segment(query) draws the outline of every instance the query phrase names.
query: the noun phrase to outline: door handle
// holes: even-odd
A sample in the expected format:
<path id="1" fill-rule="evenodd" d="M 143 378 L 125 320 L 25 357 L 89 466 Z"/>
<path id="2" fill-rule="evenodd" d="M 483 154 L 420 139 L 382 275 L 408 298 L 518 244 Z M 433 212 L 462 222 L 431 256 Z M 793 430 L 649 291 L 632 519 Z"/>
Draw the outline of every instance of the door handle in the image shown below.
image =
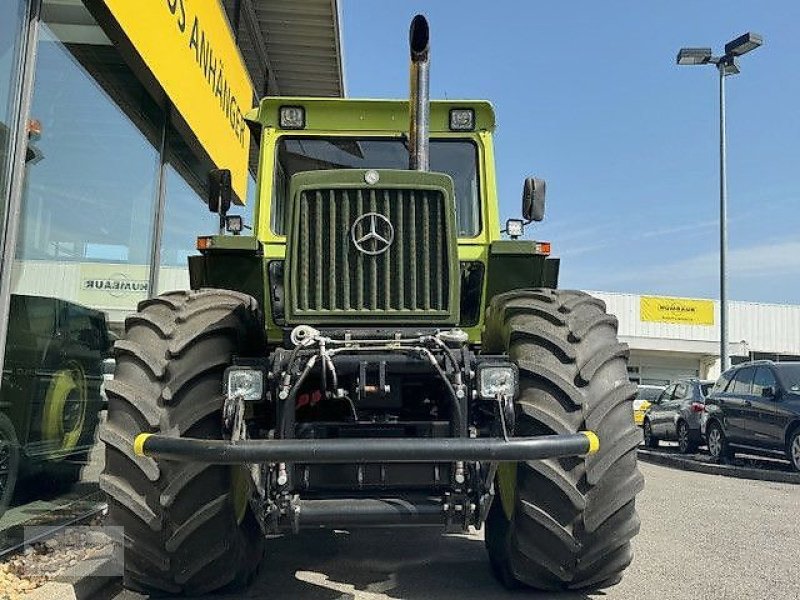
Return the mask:
<path id="1" fill-rule="evenodd" d="M 744 402 L 744 406 L 747 407 L 752 407 L 752 401 L 748 400 L 745 400 Z"/>

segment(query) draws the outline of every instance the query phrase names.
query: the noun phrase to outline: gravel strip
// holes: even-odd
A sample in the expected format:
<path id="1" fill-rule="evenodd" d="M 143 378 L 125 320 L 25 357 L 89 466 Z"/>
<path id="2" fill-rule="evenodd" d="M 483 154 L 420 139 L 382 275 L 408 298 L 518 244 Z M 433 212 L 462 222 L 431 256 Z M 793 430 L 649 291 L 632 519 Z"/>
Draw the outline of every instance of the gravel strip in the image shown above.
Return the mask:
<path id="1" fill-rule="evenodd" d="M 0 600 L 17 600 L 48 582 L 65 578 L 68 571 L 84 561 L 107 560 L 113 555 L 114 544 L 110 537 L 100 530 L 101 517 L 97 517 L 85 526 L 67 528 L 59 531 L 48 539 L 25 546 L 23 550 L 15 554 L 7 556 L 0 563 Z"/>

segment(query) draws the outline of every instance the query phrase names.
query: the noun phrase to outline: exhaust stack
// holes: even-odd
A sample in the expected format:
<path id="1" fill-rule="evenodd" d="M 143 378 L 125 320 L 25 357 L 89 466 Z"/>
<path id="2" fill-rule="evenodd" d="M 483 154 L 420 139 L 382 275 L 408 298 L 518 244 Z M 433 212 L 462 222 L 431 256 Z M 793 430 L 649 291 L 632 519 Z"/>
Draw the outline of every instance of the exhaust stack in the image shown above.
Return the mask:
<path id="1" fill-rule="evenodd" d="M 411 22 L 409 33 L 410 56 L 411 60 L 410 71 L 410 84 L 409 169 L 420 171 L 429 171 L 429 27 L 426 18 L 422 15 L 416 15 Z"/>

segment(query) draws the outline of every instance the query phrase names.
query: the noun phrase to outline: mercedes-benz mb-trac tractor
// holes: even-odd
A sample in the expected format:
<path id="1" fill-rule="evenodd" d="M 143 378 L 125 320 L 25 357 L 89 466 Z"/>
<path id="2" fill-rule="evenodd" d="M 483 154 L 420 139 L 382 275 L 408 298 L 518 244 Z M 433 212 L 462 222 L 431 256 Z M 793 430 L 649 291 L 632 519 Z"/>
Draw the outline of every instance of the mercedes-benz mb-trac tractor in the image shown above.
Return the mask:
<path id="1" fill-rule="evenodd" d="M 260 163 L 253 235 L 242 235 L 240 218 L 225 214 L 231 202 L 229 171 L 211 173 L 209 205 L 234 232 L 198 237 L 199 255 L 189 258 L 191 290 L 167 293 L 141 302 L 115 347 L 116 374 L 107 385 L 106 464 L 100 483 L 109 496 L 110 516 L 125 532 L 125 586 L 148 593 L 195 594 L 247 583 L 263 558 L 269 564 L 269 536 L 306 530 L 420 526 L 458 533 L 483 526 L 491 569 L 504 584 L 549 590 L 601 588 L 617 582 L 632 558 L 630 541 L 640 528 L 634 498 L 644 485 L 634 454 L 641 436 L 631 417 L 634 391 L 626 370 L 627 347 L 617 341 L 617 322 L 601 301 L 583 292 L 557 290 L 558 260 L 549 256 L 549 243 L 520 239 L 525 223 L 543 219 L 544 183 L 536 178 L 525 181 L 521 220 L 509 220 L 502 239 L 493 158 L 494 109 L 484 101 L 428 101 L 428 22 L 417 15 L 410 29 L 411 89 L 409 101 L 267 97 L 247 117 L 260 137 Z"/>

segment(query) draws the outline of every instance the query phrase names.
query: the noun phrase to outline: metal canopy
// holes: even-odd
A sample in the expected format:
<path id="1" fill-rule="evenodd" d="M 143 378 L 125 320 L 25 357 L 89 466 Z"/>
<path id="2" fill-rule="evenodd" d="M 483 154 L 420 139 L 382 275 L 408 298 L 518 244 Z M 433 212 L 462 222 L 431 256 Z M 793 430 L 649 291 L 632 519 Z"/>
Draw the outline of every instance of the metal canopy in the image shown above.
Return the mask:
<path id="1" fill-rule="evenodd" d="M 338 0 L 241 0 L 243 14 L 252 8 L 250 16 L 254 19 L 260 33 L 267 60 L 267 68 L 270 72 L 266 90 L 257 90 L 258 95 L 293 95 L 339 97 L 344 96 L 344 88 Z M 244 54 L 249 48 L 242 48 Z"/>

